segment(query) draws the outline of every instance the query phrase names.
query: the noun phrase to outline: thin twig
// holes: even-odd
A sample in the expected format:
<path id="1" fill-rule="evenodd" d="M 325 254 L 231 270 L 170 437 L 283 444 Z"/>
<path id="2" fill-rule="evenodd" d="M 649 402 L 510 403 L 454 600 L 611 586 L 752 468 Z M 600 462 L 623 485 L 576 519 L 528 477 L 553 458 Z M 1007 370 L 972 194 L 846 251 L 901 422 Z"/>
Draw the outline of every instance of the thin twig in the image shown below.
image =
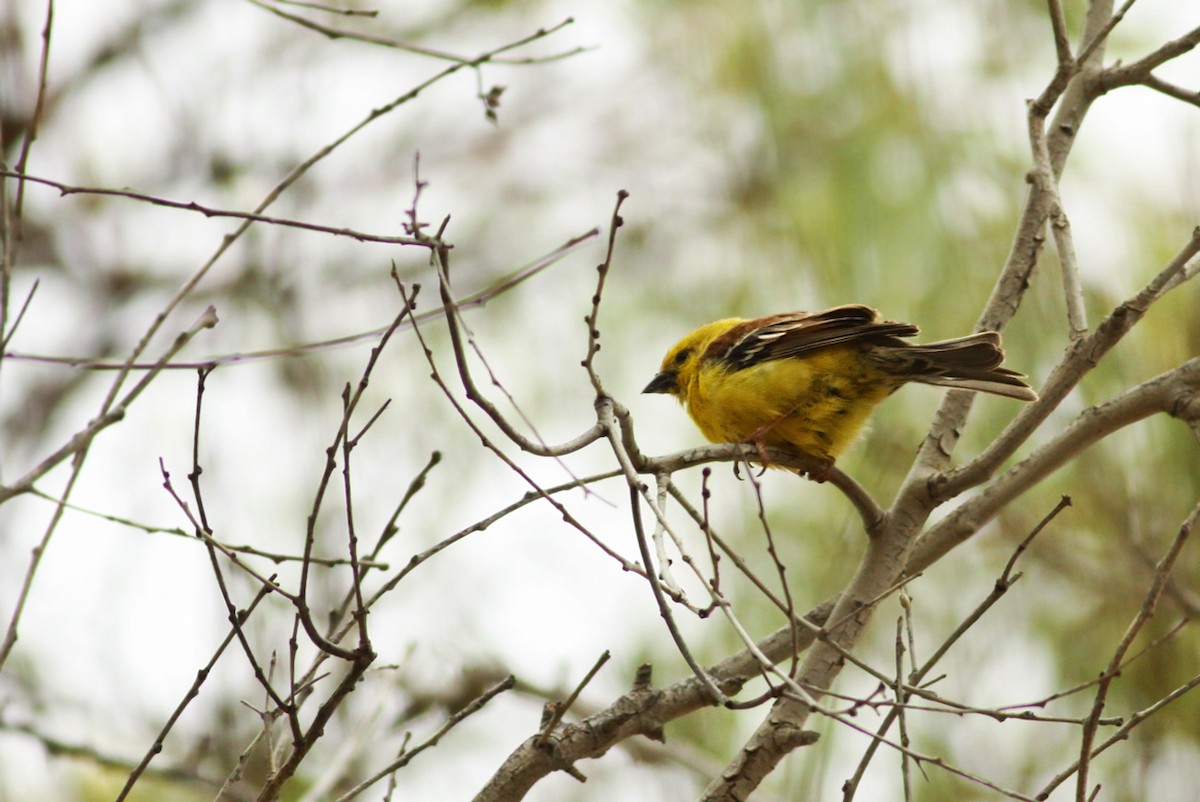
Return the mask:
<path id="1" fill-rule="evenodd" d="M 705 685 L 713 704 L 725 704 L 729 701 L 713 680 L 695 659 L 678 629 L 656 574 L 641 519 L 640 504 L 640 496 L 637 487 L 630 487 L 631 515 L 639 550 L 642 558 L 645 576 L 650 586 L 660 613 L 675 644 L 677 649 L 694 674 Z"/>
<path id="2" fill-rule="evenodd" d="M 1135 616 L 1128 626 L 1109 662 L 1098 685 L 1090 716 L 1083 729 L 1081 740 L 1076 793 L 1076 802 L 1086 802 L 1088 776 L 1091 756 L 1099 719 L 1103 711 L 1109 691 L 1125 655 L 1144 626 L 1153 616 L 1159 599 L 1178 556 L 1200 518 L 1200 503 L 1198 503 L 1180 527 L 1171 545 L 1158 563 L 1151 583 Z"/>
<path id="3" fill-rule="evenodd" d="M 623 189 L 618 191 L 616 201 L 610 219 L 608 240 L 604 260 L 596 267 L 597 277 L 596 288 L 592 298 L 591 310 L 585 319 L 588 329 L 587 352 L 582 364 L 586 370 L 595 390 L 599 394 L 605 394 L 600 378 L 595 369 L 594 358 L 600 349 L 599 312 L 605 282 L 611 267 L 615 248 L 618 229 L 623 225 L 623 219 L 620 214 L 620 210 L 629 193 Z"/>
<path id="4" fill-rule="evenodd" d="M 1064 497 L 1055 508 L 1050 511 L 1016 548 L 988 596 L 969 613 L 951 635 L 945 639 L 931 657 L 908 677 L 905 685 L 897 688 L 897 707 L 890 711 L 875 731 L 878 737 L 866 748 L 853 776 L 843 785 L 844 793 L 843 802 L 849 802 L 853 797 L 883 737 L 900 714 L 913 686 L 919 686 L 929 673 L 958 641 L 998 602 L 1020 575 L 1013 574 L 1016 562 L 1032 541 L 1070 502 L 1069 498 Z"/>
<path id="5" fill-rule="evenodd" d="M 536 740 L 537 745 L 545 745 L 546 741 L 585 688 L 610 658 L 610 652 L 606 649 L 596 661 L 591 668 L 580 681 L 565 701 L 557 703 L 552 715 L 543 727 Z"/>
<path id="6" fill-rule="evenodd" d="M 161 753 L 165 741 L 177 721 L 188 706 L 198 695 L 201 687 L 226 649 L 240 631 L 240 624 L 235 621 L 204 667 L 199 670 L 193 683 L 157 734 L 152 746 L 147 750 L 140 763 L 130 772 L 115 802 L 124 802 L 138 780 L 146 771 L 154 757 Z M 266 596 L 269 591 L 265 588 L 260 588 L 258 592 L 247 606 L 244 613 L 247 619 L 258 605 Z"/>
<path id="7" fill-rule="evenodd" d="M 392 774 L 405 766 L 422 752 L 437 745 L 443 736 L 467 718 L 480 710 L 495 697 L 513 687 L 517 681 L 510 675 L 503 680 L 487 690 L 469 704 L 449 717 L 445 723 L 427 739 L 413 749 L 403 751 L 402 755 L 387 766 L 338 798 L 335 802 L 348 802 L 381 779 Z"/>

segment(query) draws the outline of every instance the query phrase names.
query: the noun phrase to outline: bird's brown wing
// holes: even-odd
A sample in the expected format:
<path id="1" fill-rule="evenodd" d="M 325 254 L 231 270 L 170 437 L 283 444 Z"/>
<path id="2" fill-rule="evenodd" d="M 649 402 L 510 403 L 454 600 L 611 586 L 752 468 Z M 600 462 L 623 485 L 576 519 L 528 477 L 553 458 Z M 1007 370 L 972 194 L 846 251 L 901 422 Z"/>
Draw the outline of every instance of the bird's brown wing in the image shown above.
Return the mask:
<path id="1" fill-rule="evenodd" d="M 710 346 L 705 356 L 723 361 L 740 370 L 765 361 L 801 356 L 826 347 L 854 342 L 864 342 L 876 345 L 904 345 L 897 338 L 915 336 L 919 328 L 913 324 L 878 320 L 877 310 L 861 305 L 845 305 L 817 312 L 793 312 L 745 321 L 718 338 Z"/>

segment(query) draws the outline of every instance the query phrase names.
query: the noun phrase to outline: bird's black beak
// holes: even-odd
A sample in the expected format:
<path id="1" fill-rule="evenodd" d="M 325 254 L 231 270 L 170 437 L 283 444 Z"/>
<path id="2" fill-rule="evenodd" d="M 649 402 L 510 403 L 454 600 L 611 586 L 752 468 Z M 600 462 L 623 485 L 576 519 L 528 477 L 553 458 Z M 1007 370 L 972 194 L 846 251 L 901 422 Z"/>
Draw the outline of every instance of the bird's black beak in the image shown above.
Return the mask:
<path id="1" fill-rule="evenodd" d="M 658 373 L 648 385 L 644 388 L 643 393 L 659 393 L 674 394 L 678 393 L 677 372 L 668 370 Z"/>

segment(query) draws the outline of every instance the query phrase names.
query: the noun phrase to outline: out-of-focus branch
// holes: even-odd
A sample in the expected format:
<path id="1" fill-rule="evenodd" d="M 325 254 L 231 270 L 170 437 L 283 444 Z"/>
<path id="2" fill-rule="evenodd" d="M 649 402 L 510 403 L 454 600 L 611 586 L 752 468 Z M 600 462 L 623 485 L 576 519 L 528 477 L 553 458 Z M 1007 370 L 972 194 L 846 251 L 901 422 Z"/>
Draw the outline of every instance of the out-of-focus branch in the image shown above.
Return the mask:
<path id="1" fill-rule="evenodd" d="M 0 178 L 18 178 L 25 182 L 42 185 L 56 189 L 62 197 L 82 195 L 118 197 L 162 207 L 199 213 L 208 218 L 226 218 L 304 230 L 340 237 L 345 237 L 358 241 L 392 245 L 423 246 L 421 242 L 412 237 L 365 233 L 343 227 L 336 227 L 265 215 L 261 213 L 222 209 L 203 205 L 193 201 L 179 201 L 125 189 L 76 186 L 46 178 L 0 169 Z"/>
<path id="2" fill-rule="evenodd" d="M 251 4 L 277 16 L 320 34 L 332 40 L 344 39 L 404 51 L 434 59 L 478 67 L 475 59 L 420 45 L 361 32 L 336 28 L 289 13 L 259 0 L 248 0 Z M 498 55 L 488 61 L 495 64 L 522 65 L 540 63 L 563 59 L 586 51 L 582 46 L 546 56 L 523 58 L 511 58 Z M 574 23 L 574 19 L 570 17 L 548 28 L 539 29 L 536 34 L 511 45 L 509 49 L 514 49 L 554 33 Z M 352 13 L 343 10 L 343 14 Z M 361 15 L 365 12 L 355 12 Z"/>
<path id="3" fill-rule="evenodd" d="M 160 366 L 164 370 L 194 370 L 208 366 L 239 365 L 269 359 L 284 357 L 301 357 L 329 349 L 376 340 L 386 332 L 388 325 L 366 331 L 319 341 L 257 351 L 218 355 L 186 361 L 172 361 Z M 530 263 L 502 276 L 491 284 L 458 300 L 457 305 L 458 310 L 476 309 L 559 263 L 561 259 L 598 234 L 598 229 L 594 228 L 572 238 Z M 125 368 L 126 362 L 99 361 L 87 356 L 54 356 L 14 352 L 5 352 L 2 358 L 42 363 L 62 365 L 81 370 L 117 370 Z M 400 327 L 429 322 L 446 314 L 446 307 L 437 307 L 425 312 L 411 314 Z M 154 368 L 158 363 L 136 362 L 128 366 L 135 371 Z"/>
<path id="4" fill-rule="evenodd" d="M 127 409 L 157 375 L 158 370 L 151 370 L 124 397 L 120 402 L 89 422 L 85 428 L 74 435 L 62 446 L 14 484 L 0 489 L 0 504 L 12 497 L 29 491 L 40 477 L 68 458 L 72 461 L 71 471 L 61 498 L 39 544 L 35 549 L 22 583 L 0 650 L 0 668 L 4 665 L 17 640 L 19 624 L 35 577 L 47 546 L 60 521 L 72 489 L 80 474 L 85 457 L 95 437 L 106 428 L 124 417 Z M 191 328 L 179 334 L 158 362 L 164 364 L 183 348 L 202 330 L 215 326 L 217 322 L 215 310 L 210 306 Z"/>

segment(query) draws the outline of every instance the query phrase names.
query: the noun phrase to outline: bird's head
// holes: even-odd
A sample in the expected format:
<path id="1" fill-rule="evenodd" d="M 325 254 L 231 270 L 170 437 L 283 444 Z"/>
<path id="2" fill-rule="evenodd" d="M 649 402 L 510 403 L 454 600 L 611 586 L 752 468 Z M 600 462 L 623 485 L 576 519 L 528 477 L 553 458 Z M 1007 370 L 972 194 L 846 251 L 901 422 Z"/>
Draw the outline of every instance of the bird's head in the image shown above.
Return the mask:
<path id="1" fill-rule="evenodd" d="M 715 340 L 742 321 L 738 318 L 716 321 L 701 327 L 685 336 L 669 350 L 663 359 L 659 372 L 644 389 L 642 393 L 662 393 L 674 395 L 682 401 L 686 398 L 688 385 L 695 379 L 701 363 L 707 358 L 715 358 L 708 353 Z"/>

